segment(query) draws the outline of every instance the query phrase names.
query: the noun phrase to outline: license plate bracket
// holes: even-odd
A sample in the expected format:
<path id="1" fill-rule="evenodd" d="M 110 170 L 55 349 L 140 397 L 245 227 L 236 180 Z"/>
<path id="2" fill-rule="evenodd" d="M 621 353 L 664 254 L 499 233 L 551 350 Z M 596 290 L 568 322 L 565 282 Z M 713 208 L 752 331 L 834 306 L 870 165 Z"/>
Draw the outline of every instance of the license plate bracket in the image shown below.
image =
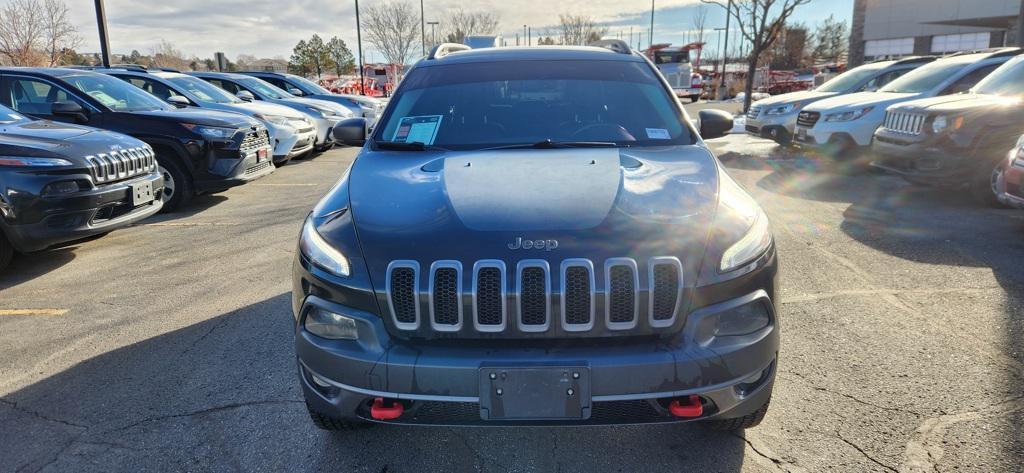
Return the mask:
<path id="1" fill-rule="evenodd" d="M 268 153 L 269 155 L 267 148 L 260 148 L 259 150 L 258 148 L 256 155 L 257 159 L 257 163 L 261 163 L 262 162 L 267 161 Z"/>
<path id="2" fill-rule="evenodd" d="M 151 202 L 155 199 L 152 182 L 147 181 L 138 183 L 131 184 L 131 190 L 129 194 L 131 198 L 132 205 L 137 206 L 147 204 Z"/>
<path id="3" fill-rule="evenodd" d="M 523 367 L 486 366 L 479 369 L 480 391 L 480 414 L 482 419 L 511 421 L 534 420 L 589 420 L 591 410 L 590 373 L 588 366 L 573 366 L 545 366 Z"/>

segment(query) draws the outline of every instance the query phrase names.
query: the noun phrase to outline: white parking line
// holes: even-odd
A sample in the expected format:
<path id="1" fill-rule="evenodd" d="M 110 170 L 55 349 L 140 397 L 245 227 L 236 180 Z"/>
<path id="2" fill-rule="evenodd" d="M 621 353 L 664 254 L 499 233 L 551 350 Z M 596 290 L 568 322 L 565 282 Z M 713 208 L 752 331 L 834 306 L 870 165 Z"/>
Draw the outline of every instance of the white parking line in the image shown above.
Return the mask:
<path id="1" fill-rule="evenodd" d="M 0 309 L 0 316 L 59 316 L 64 315 L 70 311 L 67 309 L 39 308 L 41 309 Z"/>

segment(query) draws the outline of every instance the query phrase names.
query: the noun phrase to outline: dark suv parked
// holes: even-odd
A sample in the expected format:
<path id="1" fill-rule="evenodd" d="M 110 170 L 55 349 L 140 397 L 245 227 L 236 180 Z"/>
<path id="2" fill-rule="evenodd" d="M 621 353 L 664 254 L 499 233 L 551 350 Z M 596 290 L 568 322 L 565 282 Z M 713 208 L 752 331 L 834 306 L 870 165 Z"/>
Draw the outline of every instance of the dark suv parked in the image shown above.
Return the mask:
<path id="1" fill-rule="evenodd" d="M 21 113 L 50 120 L 85 124 L 130 135 L 148 143 L 156 153 L 160 170 L 164 177 L 164 210 L 172 210 L 184 204 L 197 193 L 216 192 L 259 178 L 273 171 L 272 154 L 266 128 L 257 121 L 243 115 L 190 108 L 178 109 L 114 77 L 84 70 L 52 68 L 0 68 L 0 102 Z"/>
<path id="2" fill-rule="evenodd" d="M 974 199 L 980 203 L 996 205 L 999 179 L 1007 160 L 1007 150 L 1014 149 L 1021 132 L 1020 124 L 1024 119 L 1024 108 L 1019 100 L 1024 96 L 1024 57 L 1016 57 L 999 67 L 966 93 L 942 96 L 905 102 L 888 108 L 883 124 L 875 131 L 873 149 L 880 156 L 873 165 L 902 176 L 913 184 L 961 188 L 966 187 Z"/>
<path id="3" fill-rule="evenodd" d="M 395 93 L 368 141 L 366 118 L 347 119 L 334 129 L 336 140 L 364 147 L 338 185 L 318 203 L 302 228 L 292 276 L 296 351 L 301 384 L 312 420 L 321 428 L 338 429 L 366 422 L 410 424 L 606 424 L 702 421 L 717 429 L 741 429 L 758 425 L 767 410 L 776 370 L 779 336 L 776 312 L 776 253 L 766 214 L 728 174 L 701 139 L 670 87 L 651 62 L 619 40 L 608 48 L 500 48 L 471 50 L 461 45 L 442 45 L 412 68 Z M 730 114 L 708 110 L 699 113 L 703 138 L 722 136 L 733 126 Z"/>
<path id="4" fill-rule="evenodd" d="M 74 125 L 31 119 L 5 107 L 0 107 L 0 270 L 8 263 L 14 251 L 31 252 L 109 232 L 150 216 L 161 209 L 163 180 L 157 169 L 153 150 L 143 142 L 122 134 Z"/>

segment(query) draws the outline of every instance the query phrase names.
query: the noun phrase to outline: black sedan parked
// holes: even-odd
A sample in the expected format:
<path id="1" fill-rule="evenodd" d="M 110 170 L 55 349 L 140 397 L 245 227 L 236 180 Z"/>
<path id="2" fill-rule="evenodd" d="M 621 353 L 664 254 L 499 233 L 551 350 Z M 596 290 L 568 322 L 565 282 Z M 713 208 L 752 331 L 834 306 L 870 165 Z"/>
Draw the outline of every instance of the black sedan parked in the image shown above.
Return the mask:
<path id="1" fill-rule="evenodd" d="M 158 212 L 162 206 L 163 178 L 158 171 L 153 150 L 143 142 L 122 134 L 85 127 L 40 120 L 34 120 L 5 107 L 0 107 L 0 269 L 7 265 L 15 251 L 30 252 L 105 233 L 131 224 Z"/>

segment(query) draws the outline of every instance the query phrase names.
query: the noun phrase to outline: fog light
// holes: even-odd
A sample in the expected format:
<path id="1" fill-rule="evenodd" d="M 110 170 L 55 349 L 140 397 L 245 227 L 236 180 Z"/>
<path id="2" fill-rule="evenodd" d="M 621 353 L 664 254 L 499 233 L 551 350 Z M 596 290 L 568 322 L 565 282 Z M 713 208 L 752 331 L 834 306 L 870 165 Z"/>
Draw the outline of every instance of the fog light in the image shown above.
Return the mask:
<path id="1" fill-rule="evenodd" d="M 76 192 L 80 190 L 79 184 L 75 181 L 62 181 L 49 184 L 44 187 L 43 192 L 44 195 L 62 194 Z"/>
<path id="2" fill-rule="evenodd" d="M 715 329 L 715 336 L 737 336 L 751 334 L 768 326 L 770 322 L 770 317 L 767 309 L 761 301 L 755 301 L 718 314 Z"/>
<path id="3" fill-rule="evenodd" d="M 311 378 L 314 383 L 318 386 L 325 388 L 329 388 L 332 386 L 329 382 L 318 376 L 314 374 L 311 374 Z"/>
<path id="4" fill-rule="evenodd" d="M 311 307 L 307 314 L 304 325 L 305 329 L 311 333 L 320 337 L 330 339 L 339 339 L 356 340 L 358 336 L 357 326 L 355 320 L 349 317 L 316 307 Z"/>

